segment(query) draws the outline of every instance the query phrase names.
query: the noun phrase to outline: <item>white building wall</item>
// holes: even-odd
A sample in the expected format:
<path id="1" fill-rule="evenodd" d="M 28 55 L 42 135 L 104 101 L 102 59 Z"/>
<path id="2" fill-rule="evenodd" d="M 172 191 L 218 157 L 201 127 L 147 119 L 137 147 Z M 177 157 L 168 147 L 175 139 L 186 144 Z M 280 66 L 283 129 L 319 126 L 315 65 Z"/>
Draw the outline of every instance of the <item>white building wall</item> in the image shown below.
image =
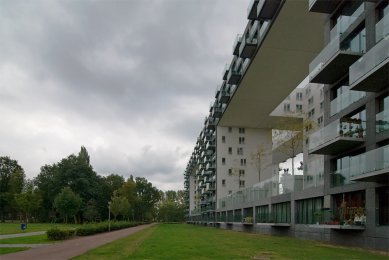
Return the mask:
<path id="1" fill-rule="evenodd" d="M 217 126 L 217 144 L 216 148 L 217 158 L 217 199 L 224 197 L 231 193 L 238 191 L 246 187 L 250 187 L 262 180 L 270 178 L 272 174 L 270 166 L 271 162 L 271 149 L 272 145 L 271 134 L 271 129 L 264 129 L 244 128 L 244 133 L 236 127 L 223 127 Z M 260 151 L 261 159 L 259 164 L 257 157 Z M 238 155 L 238 149 L 242 149 L 243 153 Z M 262 169 L 259 178 L 259 167 Z"/>

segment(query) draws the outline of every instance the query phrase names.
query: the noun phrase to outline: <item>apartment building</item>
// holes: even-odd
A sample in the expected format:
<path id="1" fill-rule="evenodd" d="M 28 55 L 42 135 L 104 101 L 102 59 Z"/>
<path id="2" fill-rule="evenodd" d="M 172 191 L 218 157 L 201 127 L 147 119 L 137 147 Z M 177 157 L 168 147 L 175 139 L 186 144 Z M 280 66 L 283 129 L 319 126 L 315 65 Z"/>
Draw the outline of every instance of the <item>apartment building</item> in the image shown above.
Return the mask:
<path id="1" fill-rule="evenodd" d="M 232 63 L 222 74 L 223 81 L 215 96 L 215 104 L 220 108 L 217 113 L 212 105 L 184 175 L 188 204 L 188 222 L 244 231 L 292 236 L 340 244 L 385 250 L 389 248 L 389 50 L 389 9 L 387 0 L 376 1 L 314 0 L 306 1 L 252 0 L 248 8 L 248 23 L 242 36 L 238 36 L 234 45 Z M 286 116 L 286 112 L 302 112 L 300 116 Z M 295 88 L 308 74 L 308 82 Z"/>

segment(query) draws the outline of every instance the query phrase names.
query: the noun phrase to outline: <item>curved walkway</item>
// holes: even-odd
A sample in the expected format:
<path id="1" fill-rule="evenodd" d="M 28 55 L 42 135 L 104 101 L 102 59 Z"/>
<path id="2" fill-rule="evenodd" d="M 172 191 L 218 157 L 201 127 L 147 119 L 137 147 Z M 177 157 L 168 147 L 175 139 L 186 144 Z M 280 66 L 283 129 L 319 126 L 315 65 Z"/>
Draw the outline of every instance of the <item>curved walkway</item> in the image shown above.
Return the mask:
<path id="1" fill-rule="evenodd" d="M 0 241 L 1 239 L 14 238 L 19 237 L 32 236 L 44 234 L 47 232 L 45 231 L 38 231 L 34 232 L 20 233 L 14 234 L 0 235 Z"/>
<path id="2" fill-rule="evenodd" d="M 92 249 L 100 246 L 115 240 L 122 238 L 151 226 L 155 224 L 149 224 L 115 231 L 106 233 L 83 237 L 80 237 L 62 242 L 40 247 L 33 248 L 29 250 L 3 255 L 0 256 L 1 260 L 23 260 L 27 259 L 32 260 L 53 260 L 53 259 L 57 260 L 68 259 L 82 254 Z"/>

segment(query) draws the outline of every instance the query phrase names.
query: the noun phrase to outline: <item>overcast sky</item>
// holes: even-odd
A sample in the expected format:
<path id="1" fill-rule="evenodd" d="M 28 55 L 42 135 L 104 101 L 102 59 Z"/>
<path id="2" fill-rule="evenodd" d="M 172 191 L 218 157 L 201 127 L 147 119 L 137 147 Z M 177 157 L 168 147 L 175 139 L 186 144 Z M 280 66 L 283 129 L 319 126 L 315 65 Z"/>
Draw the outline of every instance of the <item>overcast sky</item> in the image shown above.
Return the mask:
<path id="1" fill-rule="evenodd" d="M 221 82 L 222 69 L 231 60 L 232 46 L 237 33 L 242 33 L 246 22 L 246 11 L 249 0 L 104 0 L 91 1 L 87 0 L 37 1 L 0 0 L 0 155 L 16 159 L 24 169 L 28 178 L 36 177 L 42 165 L 55 163 L 73 153 L 77 154 L 83 144 L 91 156 L 91 163 L 97 173 L 101 175 L 116 173 L 127 177 L 131 174 L 145 177 L 160 189 L 183 189 L 183 173 L 208 110 L 216 88 Z"/>

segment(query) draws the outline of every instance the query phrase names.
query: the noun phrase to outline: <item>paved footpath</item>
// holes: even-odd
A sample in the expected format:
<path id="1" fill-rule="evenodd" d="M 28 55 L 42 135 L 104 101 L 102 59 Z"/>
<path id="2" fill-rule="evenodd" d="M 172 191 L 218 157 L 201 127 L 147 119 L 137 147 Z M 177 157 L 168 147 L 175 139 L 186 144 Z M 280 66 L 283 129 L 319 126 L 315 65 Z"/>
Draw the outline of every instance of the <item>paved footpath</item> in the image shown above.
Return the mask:
<path id="1" fill-rule="evenodd" d="M 0 241 L 1 239 L 14 238 L 19 237 L 32 236 L 44 234 L 47 232 L 45 231 L 38 231 L 36 232 L 32 232 L 22 233 L 14 234 L 0 235 Z"/>
<path id="2" fill-rule="evenodd" d="M 45 246 L 33 248 L 29 250 L 3 255 L 0 256 L 0 260 L 23 260 L 27 259 L 32 260 L 57 260 L 68 259 L 82 254 L 92 249 L 100 246 L 115 240 L 122 238 L 154 225 L 155 224 L 148 224 L 120 230 L 90 236 L 80 237 L 62 242 Z"/>

